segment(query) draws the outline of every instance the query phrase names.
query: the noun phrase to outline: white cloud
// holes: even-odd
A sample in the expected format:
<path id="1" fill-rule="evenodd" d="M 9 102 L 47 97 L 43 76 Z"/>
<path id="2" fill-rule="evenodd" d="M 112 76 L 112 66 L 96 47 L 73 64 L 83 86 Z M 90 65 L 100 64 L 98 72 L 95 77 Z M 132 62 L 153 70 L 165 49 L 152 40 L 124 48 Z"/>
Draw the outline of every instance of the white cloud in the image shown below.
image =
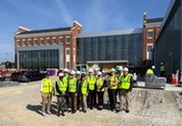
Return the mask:
<path id="1" fill-rule="evenodd" d="M 73 19 L 68 10 L 68 9 L 64 3 L 63 0 L 55 0 L 56 4 L 57 3 L 59 11 L 58 10 L 59 14 L 68 25 L 72 25 Z"/>

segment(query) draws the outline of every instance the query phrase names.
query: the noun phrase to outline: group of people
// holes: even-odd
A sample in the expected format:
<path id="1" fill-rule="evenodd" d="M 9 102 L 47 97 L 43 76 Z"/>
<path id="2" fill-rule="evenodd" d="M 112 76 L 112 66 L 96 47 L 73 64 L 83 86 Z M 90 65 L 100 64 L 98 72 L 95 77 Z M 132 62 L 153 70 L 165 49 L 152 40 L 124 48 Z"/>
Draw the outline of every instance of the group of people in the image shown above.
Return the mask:
<path id="1" fill-rule="evenodd" d="M 160 65 L 160 77 L 165 77 L 165 66 L 163 62 L 161 62 Z M 146 75 L 155 75 L 154 70 L 155 70 L 155 66 L 153 66 L 147 70 Z"/>
<path id="2" fill-rule="evenodd" d="M 113 67 L 110 71 L 110 73 L 109 77 L 105 78 L 102 73 L 99 69 L 100 68 L 90 69 L 88 70 L 88 74 L 82 73 L 80 71 L 76 71 L 72 70 L 69 74 L 69 71 L 66 67 L 63 72 L 64 73 L 59 73 L 59 79 L 54 83 L 49 72 L 46 73 L 46 78 L 43 79 L 41 83 L 41 87 L 42 105 L 42 113 L 44 117 L 46 114 L 51 114 L 50 110 L 52 97 L 52 94 L 55 94 L 57 97 L 57 115 L 60 116 L 60 115 L 65 116 L 65 111 L 76 113 L 77 110 L 83 111 L 85 114 L 87 111 L 87 107 L 89 107 L 92 111 L 94 104 L 99 109 L 97 110 L 102 110 L 104 107 L 104 92 L 107 91 L 108 93 L 110 106 L 110 110 L 113 112 L 114 111 L 119 112 L 123 110 L 127 113 L 129 112 L 129 98 L 128 93 L 132 91 L 132 87 L 133 83 L 132 75 L 128 73 L 128 68 L 124 67 L 126 68 L 119 67 L 119 69 L 117 72 Z M 119 95 L 119 105 L 120 105 L 119 109 L 116 109 L 116 103 L 117 95 Z M 47 103 L 47 112 L 46 109 L 46 101 Z"/>

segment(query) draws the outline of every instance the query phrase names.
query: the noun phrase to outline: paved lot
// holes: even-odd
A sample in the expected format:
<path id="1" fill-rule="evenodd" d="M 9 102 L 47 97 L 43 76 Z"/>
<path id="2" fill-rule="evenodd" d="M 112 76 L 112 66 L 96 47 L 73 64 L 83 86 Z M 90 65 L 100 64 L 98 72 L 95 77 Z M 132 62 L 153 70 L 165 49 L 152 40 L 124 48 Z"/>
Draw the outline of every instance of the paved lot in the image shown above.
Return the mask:
<path id="1" fill-rule="evenodd" d="M 19 86 L 5 87 L 0 87 L 0 126 L 48 126 L 52 125 L 57 126 L 78 126 L 82 125 L 91 126 L 95 125 L 102 126 L 102 125 L 107 126 L 168 126 L 181 126 L 182 124 L 181 118 L 182 118 L 182 93 L 175 90 L 182 90 L 181 86 L 177 88 L 176 87 L 170 88 L 171 85 L 168 87 L 174 91 L 169 91 L 145 89 L 141 88 L 134 89 L 130 95 L 131 103 L 130 110 L 131 110 L 129 114 L 127 114 L 123 111 L 119 113 L 115 113 L 110 111 L 106 109 L 102 111 L 94 110 L 90 110 L 85 114 L 81 112 L 77 112 L 76 114 L 66 113 L 66 117 L 56 117 L 56 97 L 53 98 L 52 107 L 52 115 L 48 115 L 44 118 L 41 114 L 41 106 L 40 101 L 41 103 L 40 90 L 40 81 L 35 82 L 27 83 L 20 84 Z M 107 94 L 105 94 L 105 103 L 109 102 L 108 101 Z"/>

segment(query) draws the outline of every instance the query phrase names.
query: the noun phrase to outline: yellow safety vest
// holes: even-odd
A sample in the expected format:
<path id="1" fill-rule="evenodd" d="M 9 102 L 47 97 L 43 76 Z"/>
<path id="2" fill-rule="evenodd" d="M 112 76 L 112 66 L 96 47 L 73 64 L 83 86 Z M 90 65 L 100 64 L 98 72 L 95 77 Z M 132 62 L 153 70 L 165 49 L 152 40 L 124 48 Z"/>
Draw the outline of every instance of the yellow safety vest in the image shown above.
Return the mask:
<path id="1" fill-rule="evenodd" d="M 61 94 L 65 94 L 65 93 L 67 89 L 67 83 L 63 82 L 65 81 L 58 80 L 57 82 L 59 90 L 63 93 Z M 61 95 L 57 92 L 56 91 L 56 95 L 58 96 Z"/>
<path id="2" fill-rule="evenodd" d="M 152 69 L 148 69 L 146 73 L 147 74 L 154 74 L 153 70 Z"/>
<path id="3" fill-rule="evenodd" d="M 122 84 L 121 79 L 123 75 L 123 73 L 122 73 L 118 75 L 118 82 L 117 89 L 121 89 L 121 82 Z"/>
<path id="4" fill-rule="evenodd" d="M 129 74 L 124 77 L 123 75 L 121 81 L 122 81 L 121 88 L 122 89 L 129 89 L 130 87 L 130 83 L 131 75 Z"/>
<path id="5" fill-rule="evenodd" d="M 75 79 L 70 79 L 69 82 L 69 92 L 74 93 L 76 92 L 76 88 L 77 78 L 73 78 Z"/>
<path id="6" fill-rule="evenodd" d="M 89 76 L 87 76 L 87 81 L 89 85 L 89 90 L 93 91 L 94 89 L 95 91 L 95 86 L 96 80 L 95 76 L 92 76 L 91 80 Z"/>
<path id="7" fill-rule="evenodd" d="M 66 75 L 63 79 L 63 80 L 67 85 L 69 81 L 69 75 Z"/>
<path id="8" fill-rule="evenodd" d="M 81 92 L 83 95 L 87 94 L 87 87 L 88 85 L 87 80 L 84 80 L 84 81 L 81 87 Z"/>
<path id="9" fill-rule="evenodd" d="M 111 89 L 117 89 L 117 85 L 114 86 L 116 76 L 115 75 L 110 78 L 110 83 Z"/>
<path id="10" fill-rule="evenodd" d="M 42 93 L 48 94 L 46 93 L 52 93 L 53 89 L 53 80 L 51 79 L 47 80 L 49 79 L 45 78 L 43 80 L 43 88 Z"/>
<path id="11" fill-rule="evenodd" d="M 160 67 L 160 71 L 165 71 L 165 66 L 163 65 L 161 66 Z"/>
<path id="12" fill-rule="evenodd" d="M 102 78 L 99 79 L 99 77 L 96 82 L 97 89 L 99 89 L 100 90 L 103 85 L 104 81 L 104 79 Z M 100 91 L 103 92 L 105 91 L 105 88 L 104 88 Z"/>

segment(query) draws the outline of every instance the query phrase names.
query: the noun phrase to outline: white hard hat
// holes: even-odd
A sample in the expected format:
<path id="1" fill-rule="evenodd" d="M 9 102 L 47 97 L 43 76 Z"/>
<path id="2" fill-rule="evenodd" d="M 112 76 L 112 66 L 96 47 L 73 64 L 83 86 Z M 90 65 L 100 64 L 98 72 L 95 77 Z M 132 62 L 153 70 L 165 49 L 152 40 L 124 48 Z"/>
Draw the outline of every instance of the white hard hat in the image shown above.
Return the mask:
<path id="1" fill-rule="evenodd" d="M 63 73 L 59 73 L 59 77 L 63 77 L 65 75 Z"/>
<path id="2" fill-rule="evenodd" d="M 155 66 L 152 66 L 152 69 L 155 69 Z"/>
<path id="3" fill-rule="evenodd" d="M 123 70 L 123 71 L 128 72 L 129 70 L 126 66 Z"/>
<path id="4" fill-rule="evenodd" d="M 161 62 L 161 65 L 163 65 L 163 62 Z"/>
<path id="5" fill-rule="evenodd" d="M 88 72 L 93 72 L 93 69 L 90 68 Z"/>
<path id="6" fill-rule="evenodd" d="M 98 71 L 99 69 L 99 67 L 97 67 L 96 66 L 95 71 Z"/>
<path id="7" fill-rule="evenodd" d="M 80 71 L 76 71 L 76 74 L 81 74 L 81 72 Z"/>
<path id="8" fill-rule="evenodd" d="M 119 70 L 122 71 L 123 69 L 122 65 L 121 67 L 120 65 Z"/>
<path id="9" fill-rule="evenodd" d="M 115 72 L 115 69 L 113 68 L 111 68 L 110 72 Z"/>
<path id="10" fill-rule="evenodd" d="M 74 75 L 75 73 L 75 71 L 73 69 L 71 72 L 71 75 Z"/>
<path id="11" fill-rule="evenodd" d="M 64 72 L 68 72 L 68 69 L 66 68 L 65 67 Z"/>
<path id="12" fill-rule="evenodd" d="M 102 72 L 98 72 L 98 75 L 102 75 Z"/>

